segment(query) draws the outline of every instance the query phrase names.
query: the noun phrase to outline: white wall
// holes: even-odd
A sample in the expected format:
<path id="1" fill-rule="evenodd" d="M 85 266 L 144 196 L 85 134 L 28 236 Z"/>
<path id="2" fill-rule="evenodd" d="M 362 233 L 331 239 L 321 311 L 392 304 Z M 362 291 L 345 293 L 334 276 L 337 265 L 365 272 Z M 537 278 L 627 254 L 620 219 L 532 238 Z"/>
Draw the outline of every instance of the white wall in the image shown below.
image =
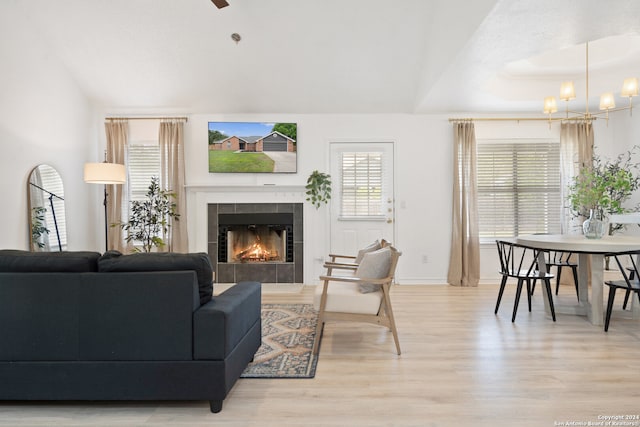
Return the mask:
<path id="1" fill-rule="evenodd" d="M 333 141 L 394 141 L 396 145 L 395 173 L 396 197 L 396 245 L 404 252 L 398 270 L 398 281 L 405 284 L 418 283 L 446 283 L 450 245 L 451 215 L 452 126 L 445 115 L 205 115 L 190 116 L 185 135 L 186 143 L 187 185 L 202 187 L 254 186 L 259 187 L 269 184 L 280 186 L 304 186 L 307 177 L 314 169 L 329 171 L 329 143 Z M 207 149 L 207 121 L 285 121 L 298 123 L 298 174 L 208 174 Z M 323 259 L 329 251 L 329 235 L 327 209 L 317 211 L 307 205 L 305 209 L 305 283 L 316 283 L 318 275 L 322 271 L 319 259 Z M 614 156 L 626 149 L 640 132 L 639 121 L 626 119 L 618 113 L 607 126 L 603 119 L 595 123 L 597 152 L 604 156 Z M 506 122 L 478 121 L 476 127 L 476 138 L 507 138 L 514 137 L 559 139 L 560 123 L 554 123 L 550 128 L 547 122 Z M 498 261 L 494 244 L 481 247 L 481 282 L 496 282 Z M 207 231 L 194 226 L 197 213 L 189 211 L 191 250 L 206 250 L 206 240 L 200 237 Z M 224 202 L 234 200 L 233 193 L 224 193 Z M 428 257 L 428 264 L 422 264 L 422 254 Z M 245 197 L 244 193 L 238 193 L 237 198 Z"/>
<path id="2" fill-rule="evenodd" d="M 30 171 L 39 164 L 45 163 L 57 168 L 65 187 L 69 250 L 92 249 L 95 245 L 93 230 L 96 212 L 88 208 L 89 187 L 83 182 L 82 170 L 84 163 L 96 147 L 96 130 L 92 124 L 89 103 L 60 62 L 48 52 L 45 42 L 39 38 L 36 30 L 25 25 L 24 17 L 16 15 L 15 7 L 10 6 L 11 2 L 0 2 L 0 95 L 0 194 L 3 207 L 0 211 L 0 222 L 4 230 L 0 234 L 0 248 L 28 249 L 29 239 L 28 233 L 27 182 Z"/>

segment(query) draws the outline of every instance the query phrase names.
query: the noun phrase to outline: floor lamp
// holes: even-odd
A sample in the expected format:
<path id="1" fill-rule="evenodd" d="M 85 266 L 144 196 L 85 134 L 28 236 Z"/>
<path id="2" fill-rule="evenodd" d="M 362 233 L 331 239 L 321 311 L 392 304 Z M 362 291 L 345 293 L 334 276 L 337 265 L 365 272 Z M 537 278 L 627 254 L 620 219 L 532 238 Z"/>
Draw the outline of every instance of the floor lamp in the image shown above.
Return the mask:
<path id="1" fill-rule="evenodd" d="M 101 163 L 86 163 L 84 167 L 84 180 L 86 183 L 97 184 L 104 184 L 104 199 L 105 229 L 105 251 L 108 251 L 108 227 L 107 204 L 107 184 L 124 184 L 126 181 L 126 174 L 125 165 L 113 163 L 107 163 L 106 161 Z"/>

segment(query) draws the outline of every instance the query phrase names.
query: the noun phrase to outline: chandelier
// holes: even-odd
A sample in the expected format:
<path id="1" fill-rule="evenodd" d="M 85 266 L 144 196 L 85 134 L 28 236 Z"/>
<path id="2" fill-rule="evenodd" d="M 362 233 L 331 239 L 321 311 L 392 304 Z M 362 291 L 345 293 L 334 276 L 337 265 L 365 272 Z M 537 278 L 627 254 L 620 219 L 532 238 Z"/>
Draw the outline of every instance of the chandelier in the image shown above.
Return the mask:
<path id="1" fill-rule="evenodd" d="M 589 112 L 589 44 L 587 41 L 586 46 L 586 107 L 584 112 L 573 111 L 569 109 L 569 101 L 576 98 L 575 88 L 573 81 L 566 81 L 561 84 L 559 99 L 566 102 L 566 116 L 563 118 L 552 118 L 552 114 L 558 111 L 556 99 L 554 96 L 548 96 L 544 98 L 544 107 L 543 112 L 549 116 L 549 123 L 553 120 L 579 119 L 588 120 L 593 120 L 599 115 L 606 114 L 606 119 L 608 124 L 609 113 L 611 112 L 629 109 L 631 115 L 633 107 L 632 97 L 637 96 L 639 92 L 638 79 L 634 77 L 624 79 L 623 85 L 620 93 L 621 97 L 627 97 L 629 104 L 626 106 L 616 108 L 614 94 L 610 92 L 603 93 L 600 97 L 599 112 L 593 113 Z"/>

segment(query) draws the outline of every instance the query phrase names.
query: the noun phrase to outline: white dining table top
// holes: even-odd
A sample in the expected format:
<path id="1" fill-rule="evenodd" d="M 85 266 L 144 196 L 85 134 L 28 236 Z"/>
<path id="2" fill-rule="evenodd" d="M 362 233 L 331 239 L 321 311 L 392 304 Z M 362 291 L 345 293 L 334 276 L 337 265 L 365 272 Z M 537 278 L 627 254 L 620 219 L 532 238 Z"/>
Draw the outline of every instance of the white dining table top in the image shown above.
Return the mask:
<path id="1" fill-rule="evenodd" d="M 640 250 L 640 236 L 619 235 L 605 236 L 600 239 L 588 239 L 582 235 L 560 234 L 538 234 L 534 235 L 522 235 L 517 237 L 514 241 L 518 244 L 538 249 L 558 250 L 565 251 L 589 253 L 595 254 L 598 253 L 617 253 Z"/>

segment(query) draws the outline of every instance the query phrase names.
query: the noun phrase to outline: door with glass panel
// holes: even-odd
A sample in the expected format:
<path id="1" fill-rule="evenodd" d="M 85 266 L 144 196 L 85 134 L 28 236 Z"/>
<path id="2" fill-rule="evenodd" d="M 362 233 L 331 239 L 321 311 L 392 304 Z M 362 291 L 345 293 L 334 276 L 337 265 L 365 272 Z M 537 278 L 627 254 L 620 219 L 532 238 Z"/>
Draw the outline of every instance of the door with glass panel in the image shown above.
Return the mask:
<path id="1" fill-rule="evenodd" d="M 331 236 L 330 249 L 332 253 L 355 255 L 359 249 L 368 245 L 376 240 L 385 239 L 394 243 L 394 225 L 395 219 L 393 171 L 393 142 L 376 143 L 362 142 L 360 143 L 331 143 L 331 169 L 332 187 L 331 214 Z"/>

